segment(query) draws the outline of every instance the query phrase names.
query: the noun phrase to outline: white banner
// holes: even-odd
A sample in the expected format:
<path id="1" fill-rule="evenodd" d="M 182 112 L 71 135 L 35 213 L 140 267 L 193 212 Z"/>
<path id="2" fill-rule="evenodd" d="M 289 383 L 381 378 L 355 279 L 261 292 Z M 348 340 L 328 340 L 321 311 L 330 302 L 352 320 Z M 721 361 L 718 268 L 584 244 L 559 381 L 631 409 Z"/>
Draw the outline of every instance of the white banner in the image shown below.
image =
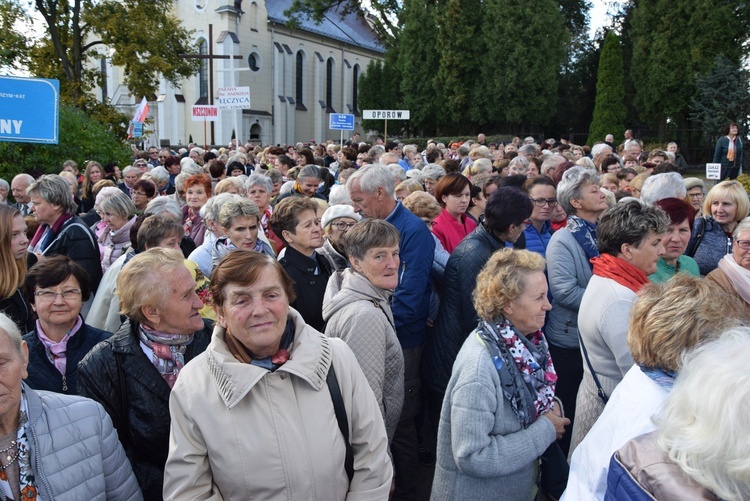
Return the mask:
<path id="1" fill-rule="evenodd" d="M 224 110 L 250 109 L 250 88 L 246 86 L 244 87 L 228 87 L 218 88 L 217 101 L 218 108 Z"/>
<path id="2" fill-rule="evenodd" d="M 218 121 L 218 107 L 214 105 L 194 105 L 191 109 L 191 113 L 192 121 L 196 121 L 200 122 L 207 121 Z"/>

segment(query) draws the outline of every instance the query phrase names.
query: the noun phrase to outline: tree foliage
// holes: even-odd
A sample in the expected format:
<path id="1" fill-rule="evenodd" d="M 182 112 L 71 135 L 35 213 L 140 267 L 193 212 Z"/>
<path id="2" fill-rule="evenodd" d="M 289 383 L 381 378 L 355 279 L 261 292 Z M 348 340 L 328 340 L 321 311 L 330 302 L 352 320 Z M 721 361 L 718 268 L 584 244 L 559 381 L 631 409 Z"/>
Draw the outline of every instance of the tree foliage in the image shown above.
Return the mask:
<path id="1" fill-rule="evenodd" d="M 750 116 L 750 72 L 723 55 L 717 55 L 714 66 L 710 73 L 697 79 L 696 84 L 698 91 L 697 97 L 693 100 L 691 108 L 691 118 L 700 125 L 706 140 L 712 143 L 719 136 L 722 128 L 729 122 L 735 122 L 739 124 L 741 130 L 748 131 L 748 116 Z"/>
<path id="2" fill-rule="evenodd" d="M 590 126 L 588 144 L 592 146 L 595 141 L 603 141 L 607 133 L 617 134 L 624 129 L 627 112 L 624 102 L 625 98 L 622 49 L 619 38 L 614 32 L 610 31 L 605 38 L 599 61 L 597 76 L 595 108 L 594 107 L 593 119 Z"/>
<path id="3" fill-rule="evenodd" d="M 129 147 L 113 136 L 107 128 L 77 108 L 63 104 L 60 109 L 59 134 L 59 144 L 52 145 L 0 142 L 0 177 L 7 179 L 18 173 L 38 169 L 46 173 L 59 173 L 62 162 L 72 158 L 81 165 L 87 160 L 94 159 L 103 164 L 114 161 L 124 165 L 128 163 L 132 155 Z"/>

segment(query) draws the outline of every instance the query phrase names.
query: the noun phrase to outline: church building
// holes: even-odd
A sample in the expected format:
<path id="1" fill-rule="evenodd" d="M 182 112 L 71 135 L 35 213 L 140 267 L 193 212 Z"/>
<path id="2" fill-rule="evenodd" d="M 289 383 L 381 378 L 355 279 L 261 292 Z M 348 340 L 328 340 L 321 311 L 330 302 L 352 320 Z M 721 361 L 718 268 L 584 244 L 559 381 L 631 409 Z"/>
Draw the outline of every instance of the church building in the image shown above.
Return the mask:
<path id="1" fill-rule="evenodd" d="M 357 107 L 358 80 L 372 59 L 382 59 L 385 49 L 365 18 L 356 14 L 348 14 L 342 18 L 336 10 L 328 11 L 320 24 L 303 17 L 293 29 L 283 12 L 291 6 L 292 0 L 181 0 L 173 2 L 175 14 L 186 29 L 194 31 L 195 55 L 201 55 L 199 73 L 175 87 L 162 78 L 156 95 L 149 97 L 149 117 L 155 121 L 144 129 L 147 145 L 169 145 L 186 144 L 191 136 L 197 144 L 205 144 L 227 145 L 234 132 L 242 142 L 250 141 L 262 144 L 291 144 L 313 140 L 339 139 L 340 131 L 329 131 L 329 113 L 355 114 L 355 129 L 361 132 L 361 114 Z M 193 120 L 193 105 L 217 104 L 218 88 L 250 87 L 250 109 L 236 110 L 220 110 L 214 123 Z M 106 73 L 105 85 L 96 91 L 100 98 L 106 97 L 121 111 L 132 116 L 143 96 L 132 96 L 122 82 L 122 70 L 101 59 L 101 70 Z M 355 131 L 345 131 L 345 139 Z"/>

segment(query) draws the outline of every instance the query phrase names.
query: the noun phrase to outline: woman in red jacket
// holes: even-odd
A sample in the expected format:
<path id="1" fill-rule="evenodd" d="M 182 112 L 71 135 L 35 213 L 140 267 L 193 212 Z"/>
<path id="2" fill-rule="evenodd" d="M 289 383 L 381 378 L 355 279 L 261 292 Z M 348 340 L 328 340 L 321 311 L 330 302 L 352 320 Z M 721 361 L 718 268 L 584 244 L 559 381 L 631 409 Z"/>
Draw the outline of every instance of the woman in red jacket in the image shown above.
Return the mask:
<path id="1" fill-rule="evenodd" d="M 433 232 L 445 249 L 450 253 L 455 249 L 462 239 L 476 228 L 476 222 L 465 214 L 469 204 L 471 183 L 466 177 L 458 173 L 449 173 L 439 179 L 435 192 L 435 197 L 442 208 L 442 213 L 434 220 Z"/>

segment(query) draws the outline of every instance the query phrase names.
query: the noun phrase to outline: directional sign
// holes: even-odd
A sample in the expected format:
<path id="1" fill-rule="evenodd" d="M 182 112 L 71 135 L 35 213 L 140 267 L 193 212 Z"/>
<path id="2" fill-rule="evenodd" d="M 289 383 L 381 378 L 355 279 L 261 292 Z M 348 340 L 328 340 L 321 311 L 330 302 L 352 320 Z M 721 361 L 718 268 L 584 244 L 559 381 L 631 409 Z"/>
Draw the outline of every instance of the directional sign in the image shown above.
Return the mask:
<path id="1" fill-rule="evenodd" d="M 191 109 L 191 113 L 192 121 L 196 121 L 200 122 L 207 121 L 218 121 L 218 107 L 214 105 L 194 105 Z"/>
<path id="2" fill-rule="evenodd" d="M 219 109 L 233 110 L 246 109 L 250 109 L 250 88 L 246 86 L 244 87 L 223 87 L 218 89 L 218 94 L 217 101 Z"/>
<path id="3" fill-rule="evenodd" d="M 329 116 L 329 129 L 334 130 L 354 130 L 354 118 L 355 118 L 353 114 L 341 114 L 331 113 Z"/>
<path id="4" fill-rule="evenodd" d="M 384 119 L 407 120 L 410 118 L 410 110 L 363 110 L 363 119 Z"/>
<path id="5" fill-rule="evenodd" d="M 59 80 L 13 77 L 0 77 L 0 141 L 54 144 L 58 144 L 59 132 Z"/>
<path id="6" fill-rule="evenodd" d="M 133 127 L 132 136 L 135 137 L 142 137 L 143 135 L 143 122 L 133 121 Z"/>

